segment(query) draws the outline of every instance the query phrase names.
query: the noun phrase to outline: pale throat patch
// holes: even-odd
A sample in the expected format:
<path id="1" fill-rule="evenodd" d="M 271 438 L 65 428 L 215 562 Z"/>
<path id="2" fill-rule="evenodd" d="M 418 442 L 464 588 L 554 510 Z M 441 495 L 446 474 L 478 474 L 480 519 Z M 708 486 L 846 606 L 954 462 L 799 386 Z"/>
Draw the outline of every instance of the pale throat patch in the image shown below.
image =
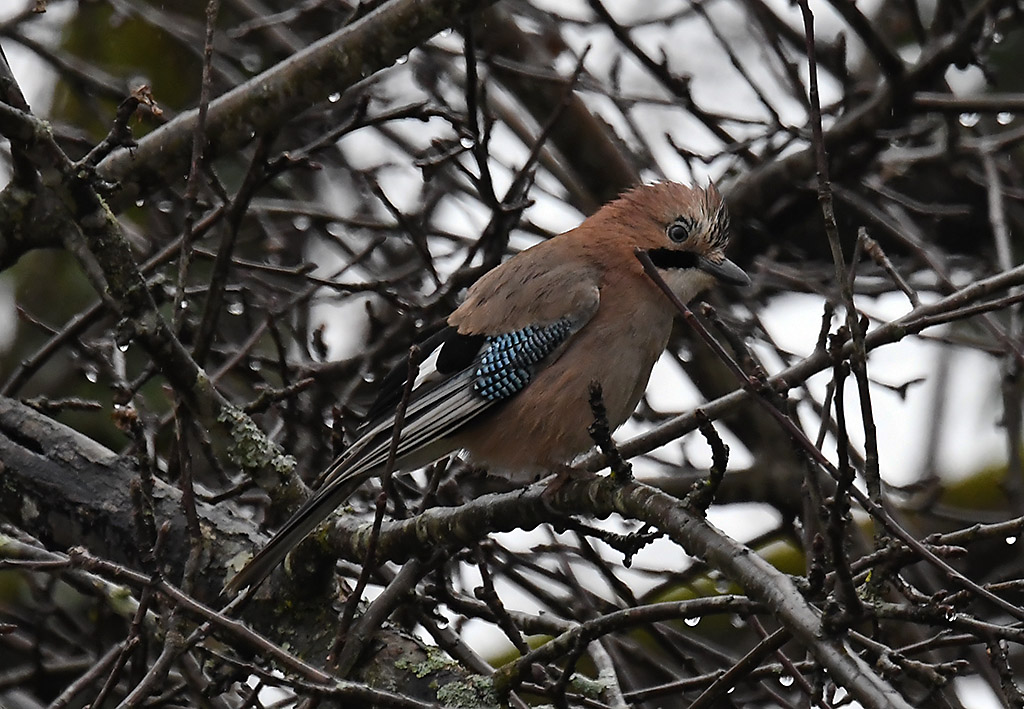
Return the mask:
<path id="1" fill-rule="evenodd" d="M 702 292 L 711 287 L 715 279 L 709 274 L 699 270 L 690 268 L 691 269 L 659 269 L 659 273 L 670 288 L 685 304 Z"/>

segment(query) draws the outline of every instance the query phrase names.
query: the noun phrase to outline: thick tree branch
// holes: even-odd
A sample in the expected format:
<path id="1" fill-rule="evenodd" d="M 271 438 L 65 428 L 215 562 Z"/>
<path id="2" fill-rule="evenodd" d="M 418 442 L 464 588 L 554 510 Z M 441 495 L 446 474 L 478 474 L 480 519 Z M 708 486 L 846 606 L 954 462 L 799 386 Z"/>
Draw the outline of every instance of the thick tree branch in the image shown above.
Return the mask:
<path id="1" fill-rule="evenodd" d="M 383 4 L 357 21 L 327 36 L 211 102 L 206 120 L 209 159 L 228 154 L 250 143 L 254 137 L 276 128 L 336 93 L 342 93 L 388 66 L 455 22 L 461 16 L 490 4 L 495 0 L 393 0 Z M 135 149 L 117 151 L 100 163 L 96 172 L 107 181 L 119 183 L 121 189 L 110 201 L 112 210 L 117 211 L 185 172 L 190 158 L 192 137 L 199 110 L 192 108 L 138 141 Z"/>
<path id="2" fill-rule="evenodd" d="M 594 480 L 569 482 L 553 493 L 542 483 L 523 491 L 485 496 L 455 508 L 436 508 L 411 519 L 384 523 L 378 543 L 378 562 L 385 559 L 402 560 L 421 550 L 426 553 L 442 545 L 457 548 L 475 543 L 492 532 L 529 529 L 564 515 L 585 515 L 603 518 L 614 512 L 660 529 L 690 553 L 737 582 L 753 598 L 763 603 L 828 670 L 834 680 L 866 706 L 880 709 L 911 706 L 861 659 L 849 652 L 841 641 L 823 637 L 820 612 L 806 601 L 789 578 L 746 547 L 727 537 L 701 518 L 684 509 L 678 499 L 637 482 L 622 484 L 603 477 Z M 362 558 L 372 533 L 372 526 L 341 522 L 330 532 L 329 542 L 352 559 Z"/>

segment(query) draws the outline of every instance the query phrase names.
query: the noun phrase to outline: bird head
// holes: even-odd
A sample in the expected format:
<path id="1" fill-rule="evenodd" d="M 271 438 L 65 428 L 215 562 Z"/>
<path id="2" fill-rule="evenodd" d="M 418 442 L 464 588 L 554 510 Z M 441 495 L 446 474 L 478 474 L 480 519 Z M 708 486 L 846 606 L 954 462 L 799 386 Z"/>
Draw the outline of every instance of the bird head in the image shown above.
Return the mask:
<path id="1" fill-rule="evenodd" d="M 742 269 L 726 257 L 724 252 L 729 240 L 729 216 L 721 195 L 713 183 L 706 188 L 692 187 L 671 181 L 636 187 L 605 207 L 610 225 L 614 224 L 619 233 L 628 235 L 629 245 L 646 251 L 666 282 L 685 301 L 718 282 L 741 286 L 750 285 L 750 279 Z"/>

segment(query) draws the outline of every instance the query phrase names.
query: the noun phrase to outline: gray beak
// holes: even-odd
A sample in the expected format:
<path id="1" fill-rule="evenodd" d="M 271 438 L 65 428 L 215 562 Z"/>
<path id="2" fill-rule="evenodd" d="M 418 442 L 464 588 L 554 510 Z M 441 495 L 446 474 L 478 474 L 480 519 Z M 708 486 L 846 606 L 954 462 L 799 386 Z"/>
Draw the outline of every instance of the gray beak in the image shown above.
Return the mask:
<path id="1" fill-rule="evenodd" d="M 698 268 L 710 274 L 721 282 L 738 286 L 748 286 L 752 283 L 749 277 L 742 269 L 729 259 L 723 257 L 720 261 L 714 261 L 706 257 L 701 256 L 698 260 Z"/>

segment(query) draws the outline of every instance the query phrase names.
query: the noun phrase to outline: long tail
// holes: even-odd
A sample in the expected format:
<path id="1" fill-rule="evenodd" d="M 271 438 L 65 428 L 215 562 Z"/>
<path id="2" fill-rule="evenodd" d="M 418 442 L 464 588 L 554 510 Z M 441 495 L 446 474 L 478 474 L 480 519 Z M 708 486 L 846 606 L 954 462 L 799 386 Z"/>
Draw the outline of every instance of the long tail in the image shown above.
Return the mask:
<path id="1" fill-rule="evenodd" d="M 382 471 L 387 464 L 393 435 L 394 417 L 391 413 L 365 427 L 350 449 L 330 466 L 320 477 L 318 490 L 282 527 L 264 548 L 255 555 L 225 587 L 225 593 L 235 595 L 244 587 L 254 587 L 264 580 L 295 546 L 368 479 Z M 396 454 L 395 470 L 405 470 L 425 465 L 451 452 L 455 446 L 450 437 L 469 421 L 494 405 L 497 399 L 478 395 L 474 387 L 475 369 L 472 365 L 432 385 L 413 390 L 417 395 L 410 401 Z"/>
<path id="2" fill-rule="evenodd" d="M 281 528 L 265 546 L 225 586 L 224 593 L 232 597 L 246 587 L 256 587 L 272 572 L 299 543 L 377 471 L 373 468 L 358 467 L 344 472 L 314 494 Z"/>

